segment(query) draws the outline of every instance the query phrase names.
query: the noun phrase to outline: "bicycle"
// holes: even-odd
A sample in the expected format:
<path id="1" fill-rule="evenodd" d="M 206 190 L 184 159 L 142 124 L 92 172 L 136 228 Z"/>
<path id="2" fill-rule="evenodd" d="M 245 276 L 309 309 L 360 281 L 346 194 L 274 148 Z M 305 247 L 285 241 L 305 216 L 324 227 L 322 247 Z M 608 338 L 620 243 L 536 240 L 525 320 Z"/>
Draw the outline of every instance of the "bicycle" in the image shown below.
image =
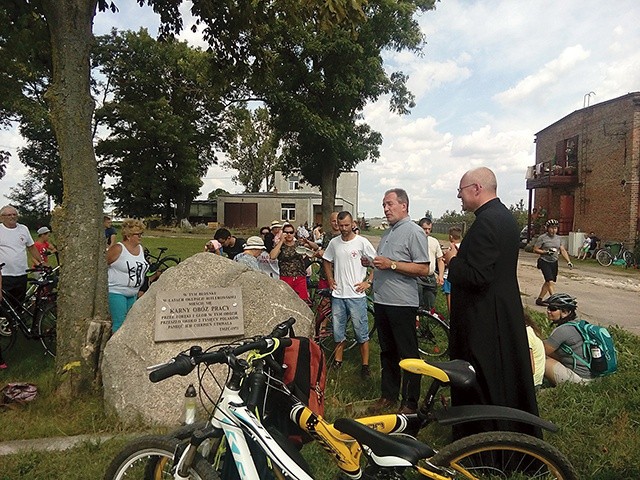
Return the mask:
<path id="1" fill-rule="evenodd" d="M 310 469 L 303 457 L 269 421 L 268 405 L 269 389 L 275 389 L 291 402 L 286 406 L 279 405 L 275 412 L 285 415 L 326 450 L 347 478 L 386 479 L 424 478 L 438 480 L 505 478 L 535 478 L 575 480 L 578 475 L 563 453 L 542 440 L 519 433 L 499 431 L 477 434 L 452 443 L 438 451 L 406 434 L 435 421 L 447 426 L 476 420 L 497 419 L 523 422 L 553 431 L 558 430 L 553 424 L 523 411 L 497 406 L 452 407 L 437 411 L 433 409 L 438 389 L 451 383 L 464 384 L 474 381 L 475 375 L 469 364 L 459 360 L 432 365 L 418 359 L 404 360 L 401 366 L 407 370 L 434 378 L 419 414 L 390 414 L 354 419 L 339 419 L 332 425 L 302 404 L 281 381 L 269 373 L 271 354 L 281 346 L 286 346 L 288 340 L 271 336 L 256 338 L 234 345 L 224 345 L 213 351 L 203 352 L 200 347 L 192 347 L 188 353 L 182 352 L 167 363 L 151 367 L 150 380 L 157 382 L 175 375 L 188 375 L 197 365 L 199 387 L 203 392 L 203 377 L 213 364 L 226 364 L 230 372 L 207 423 L 188 426 L 172 437 L 152 436 L 141 438 L 126 446 L 109 465 L 104 480 L 148 478 L 200 479 L 207 480 L 219 478 L 217 467 L 236 469 L 240 479 L 265 479 L 258 472 L 257 459 L 263 454 L 277 479 L 312 480 Z M 218 460 L 223 436 L 231 452 L 220 467 Z M 284 332 L 293 324 L 291 319 L 276 327 Z M 246 360 L 237 357 L 248 351 L 256 352 Z M 367 458 L 366 466 L 361 466 L 362 453 Z"/>
<path id="2" fill-rule="evenodd" d="M 0 317 L 0 348 L 4 352 L 10 349 L 15 344 L 19 330 L 27 339 L 40 340 L 46 353 L 56 356 L 56 334 L 57 312 L 56 301 L 57 270 L 50 267 L 41 266 L 36 268 L 27 270 L 27 272 L 37 272 L 42 273 L 42 277 L 28 280 L 36 288 L 27 290 L 30 292 L 23 303 L 19 302 L 3 289 L 3 297 L 0 303 L 0 311 L 7 316 Z"/>
<path id="3" fill-rule="evenodd" d="M 429 310 L 425 309 L 418 309 L 418 316 L 416 324 L 416 330 L 418 341 L 418 350 L 423 358 L 445 358 L 449 352 L 449 341 L 450 327 L 448 321 L 433 308 Z"/>
<path id="4" fill-rule="evenodd" d="M 605 243 L 605 246 L 596 252 L 595 257 L 599 264 L 603 266 L 608 266 L 615 262 L 622 260 L 626 268 L 633 266 L 634 260 L 633 253 L 627 249 L 622 242 L 612 242 L 608 243 Z"/>
<path id="5" fill-rule="evenodd" d="M 153 255 L 148 248 L 144 247 L 144 252 L 145 258 L 149 264 L 149 268 L 147 272 L 147 276 L 150 277 L 157 273 L 160 274 L 169 268 L 179 264 L 181 260 L 178 256 L 164 256 L 164 252 L 169 249 L 166 247 L 158 247 L 159 251 L 157 255 Z"/>

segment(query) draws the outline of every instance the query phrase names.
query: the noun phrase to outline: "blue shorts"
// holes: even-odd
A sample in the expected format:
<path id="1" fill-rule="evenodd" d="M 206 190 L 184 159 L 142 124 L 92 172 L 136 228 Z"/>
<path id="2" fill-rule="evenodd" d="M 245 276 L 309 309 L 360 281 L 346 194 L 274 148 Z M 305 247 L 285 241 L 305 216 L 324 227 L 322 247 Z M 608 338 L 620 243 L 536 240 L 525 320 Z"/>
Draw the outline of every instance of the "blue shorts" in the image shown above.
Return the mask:
<path id="1" fill-rule="evenodd" d="M 358 298 L 340 298 L 332 297 L 332 313 L 333 333 L 335 342 L 339 343 L 346 340 L 346 327 L 347 319 L 351 318 L 355 335 L 356 341 L 361 344 L 367 342 L 369 339 L 368 333 L 369 329 L 367 310 L 367 296 Z"/>
<path id="2" fill-rule="evenodd" d="M 445 294 L 450 294 L 451 292 L 451 286 L 450 282 L 446 279 L 445 278 L 442 287 L 442 292 Z"/>

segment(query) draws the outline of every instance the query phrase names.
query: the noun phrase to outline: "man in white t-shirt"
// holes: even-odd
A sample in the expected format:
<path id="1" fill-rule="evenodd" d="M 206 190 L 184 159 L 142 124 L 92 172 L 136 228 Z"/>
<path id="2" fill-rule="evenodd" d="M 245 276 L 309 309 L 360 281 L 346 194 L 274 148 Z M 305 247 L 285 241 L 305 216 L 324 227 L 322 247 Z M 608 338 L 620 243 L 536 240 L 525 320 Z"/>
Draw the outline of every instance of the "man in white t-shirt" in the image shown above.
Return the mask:
<path id="1" fill-rule="evenodd" d="M 18 211 L 12 206 L 8 205 L 0 208 L 0 264 L 4 263 L 2 270 L 3 285 L 4 291 L 9 293 L 17 302 L 22 302 L 25 297 L 27 286 L 27 271 L 28 265 L 26 251 L 27 249 L 38 263 L 42 263 L 42 258 L 33 240 L 27 226 L 17 223 Z"/>
<path id="2" fill-rule="evenodd" d="M 347 319 L 351 317 L 356 339 L 359 345 L 362 359 L 361 376 L 368 379 L 371 375 L 369 365 L 369 346 L 367 305 L 366 290 L 370 287 L 373 274 L 367 274 L 367 268 L 362 265 L 361 258 L 374 259 L 377 251 L 367 239 L 354 233 L 352 229 L 353 217 L 349 212 L 343 211 L 338 213 L 337 219 L 340 236 L 332 238 L 323 255 L 323 265 L 329 286 L 332 291 L 332 317 L 334 338 L 336 345 L 333 367 L 338 369 L 342 364 Z"/>
<path id="3" fill-rule="evenodd" d="M 435 307 L 435 302 L 438 285 L 442 286 L 444 282 L 444 272 L 445 268 L 442 249 L 439 242 L 436 238 L 431 236 L 433 225 L 432 219 L 428 217 L 424 217 L 418 223 L 425 233 L 427 240 L 427 246 L 430 260 L 428 276 L 418 277 L 418 284 L 420 299 L 420 307 L 429 310 Z"/>

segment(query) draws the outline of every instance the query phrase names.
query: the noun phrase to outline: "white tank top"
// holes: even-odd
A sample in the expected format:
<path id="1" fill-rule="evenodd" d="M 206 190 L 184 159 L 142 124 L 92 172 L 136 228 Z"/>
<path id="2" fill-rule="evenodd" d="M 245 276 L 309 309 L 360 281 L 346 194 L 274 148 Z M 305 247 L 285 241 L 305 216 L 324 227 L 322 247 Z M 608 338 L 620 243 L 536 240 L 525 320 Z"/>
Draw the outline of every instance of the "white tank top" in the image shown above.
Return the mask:
<path id="1" fill-rule="evenodd" d="M 149 266 L 144 256 L 144 249 L 140 244 L 139 249 L 139 255 L 132 255 L 121 242 L 118 242 L 122 249 L 120 256 L 109 266 L 108 273 L 108 289 L 110 293 L 114 293 L 121 294 L 128 297 L 136 296 L 143 283 L 147 271 Z"/>

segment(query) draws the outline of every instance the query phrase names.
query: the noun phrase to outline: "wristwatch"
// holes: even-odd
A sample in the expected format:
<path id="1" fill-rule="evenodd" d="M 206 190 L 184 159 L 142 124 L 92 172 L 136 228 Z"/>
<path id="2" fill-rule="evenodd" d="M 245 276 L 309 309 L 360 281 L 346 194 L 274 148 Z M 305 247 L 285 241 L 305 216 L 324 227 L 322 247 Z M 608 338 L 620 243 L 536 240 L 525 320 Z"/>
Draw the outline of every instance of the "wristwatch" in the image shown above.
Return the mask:
<path id="1" fill-rule="evenodd" d="M 392 261 L 390 266 L 391 270 L 395 270 L 397 269 L 397 265 L 396 263 Z"/>

